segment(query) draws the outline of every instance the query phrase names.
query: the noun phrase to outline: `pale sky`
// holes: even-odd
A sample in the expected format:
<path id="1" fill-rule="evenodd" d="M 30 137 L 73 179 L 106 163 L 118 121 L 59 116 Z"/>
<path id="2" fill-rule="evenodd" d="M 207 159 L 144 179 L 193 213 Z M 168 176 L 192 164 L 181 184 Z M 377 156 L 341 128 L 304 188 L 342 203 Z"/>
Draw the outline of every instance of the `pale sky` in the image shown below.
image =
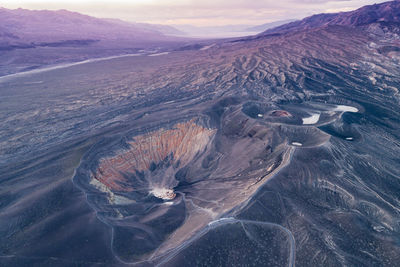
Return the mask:
<path id="1" fill-rule="evenodd" d="M 103 18 L 117 18 L 129 21 L 144 22 L 162 24 L 189 24 L 199 26 L 214 26 L 244 24 L 255 25 L 281 20 L 290 19 L 297 19 L 317 13 L 335 12 L 352 10 L 364 5 L 383 2 L 379 0 L 335 0 L 331 1 L 323 0 L 0 0 L 0 6 L 6 8 L 49 9 L 54 10 L 61 9 L 65 9 Z"/>

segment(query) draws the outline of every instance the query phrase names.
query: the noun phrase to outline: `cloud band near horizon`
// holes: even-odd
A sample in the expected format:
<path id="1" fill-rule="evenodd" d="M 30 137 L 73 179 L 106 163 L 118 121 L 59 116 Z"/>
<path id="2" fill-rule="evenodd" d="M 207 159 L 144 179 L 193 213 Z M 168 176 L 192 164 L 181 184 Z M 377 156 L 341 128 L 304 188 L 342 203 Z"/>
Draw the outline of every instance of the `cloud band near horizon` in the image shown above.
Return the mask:
<path id="1" fill-rule="evenodd" d="M 377 0 L 337 0 L 333 1 L 321 0 L 260 0 L 256 1 L 240 0 L 204 0 L 200 1 L 190 0 L 61 0 L 57 1 L 51 0 L 3 0 L 0 4 L 6 8 L 49 9 L 54 10 L 61 9 L 65 9 L 103 18 L 117 18 L 129 21 L 143 22 L 159 24 L 188 24 L 198 26 L 214 26 L 244 24 L 249 25 L 256 25 L 280 20 L 291 19 L 299 19 L 313 14 L 346 11 L 352 10 L 365 5 L 376 3 L 385 2 Z"/>

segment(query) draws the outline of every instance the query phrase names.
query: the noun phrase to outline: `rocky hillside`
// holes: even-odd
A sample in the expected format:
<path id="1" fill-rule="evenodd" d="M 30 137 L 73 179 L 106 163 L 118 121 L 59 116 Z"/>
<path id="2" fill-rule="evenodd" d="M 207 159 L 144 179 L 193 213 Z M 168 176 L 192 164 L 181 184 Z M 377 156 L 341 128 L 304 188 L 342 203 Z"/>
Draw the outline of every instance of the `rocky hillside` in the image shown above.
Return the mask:
<path id="1" fill-rule="evenodd" d="M 364 26 L 376 23 L 383 24 L 400 24 L 400 1 L 392 1 L 379 4 L 365 6 L 354 11 L 337 13 L 327 14 L 319 14 L 308 17 L 300 21 L 297 21 L 268 30 L 259 35 L 264 35 L 274 33 L 283 33 L 315 28 L 330 25 L 353 26 Z"/>

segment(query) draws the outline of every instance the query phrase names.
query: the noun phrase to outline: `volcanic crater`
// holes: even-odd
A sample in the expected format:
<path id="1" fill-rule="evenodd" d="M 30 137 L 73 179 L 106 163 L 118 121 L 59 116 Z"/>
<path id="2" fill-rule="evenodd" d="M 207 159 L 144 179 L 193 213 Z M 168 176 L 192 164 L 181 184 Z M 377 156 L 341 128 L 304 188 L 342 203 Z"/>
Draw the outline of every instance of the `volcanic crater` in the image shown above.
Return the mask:
<path id="1" fill-rule="evenodd" d="M 322 120 L 328 123 L 341 117 L 336 105 L 308 103 L 281 106 L 247 102 L 227 98 L 211 105 L 211 108 L 203 107 L 202 113 L 207 116 L 182 119 L 176 118 L 175 123 L 165 124 L 143 131 L 132 130 L 128 133 L 116 136 L 98 143 L 85 157 L 74 179 L 87 195 L 87 199 L 101 220 L 113 228 L 113 251 L 118 258 L 125 262 L 135 262 L 156 260 L 168 253 L 177 249 L 188 240 L 192 239 L 211 222 L 235 213 L 250 199 L 267 180 L 290 162 L 291 155 L 297 149 L 319 146 L 329 141 L 330 136 L 327 132 L 311 125 L 303 125 L 300 118 L 308 113 L 319 113 Z M 279 122 L 271 119 L 275 114 L 267 115 L 277 110 L 285 120 L 289 113 L 296 121 Z M 248 108 L 255 105 L 264 107 L 265 118 L 253 115 Z M 145 245 L 140 241 L 146 240 Z"/>

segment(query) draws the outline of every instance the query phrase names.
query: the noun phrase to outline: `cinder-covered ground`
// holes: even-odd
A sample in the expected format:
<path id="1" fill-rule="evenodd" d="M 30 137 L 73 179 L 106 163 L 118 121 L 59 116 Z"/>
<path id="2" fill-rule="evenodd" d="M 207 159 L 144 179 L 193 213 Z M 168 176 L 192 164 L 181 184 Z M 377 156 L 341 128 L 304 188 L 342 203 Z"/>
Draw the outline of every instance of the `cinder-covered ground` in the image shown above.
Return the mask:
<path id="1" fill-rule="evenodd" d="M 199 266 L 244 264 L 262 266 L 343 266 L 395 266 L 400 260 L 399 208 L 400 172 L 399 100 L 400 64 L 398 28 L 377 23 L 367 26 L 328 25 L 285 33 L 217 42 L 206 49 L 179 51 L 153 56 L 128 56 L 0 79 L 0 199 L 0 263 L 7 265 L 67 266 L 82 265 Z"/>

